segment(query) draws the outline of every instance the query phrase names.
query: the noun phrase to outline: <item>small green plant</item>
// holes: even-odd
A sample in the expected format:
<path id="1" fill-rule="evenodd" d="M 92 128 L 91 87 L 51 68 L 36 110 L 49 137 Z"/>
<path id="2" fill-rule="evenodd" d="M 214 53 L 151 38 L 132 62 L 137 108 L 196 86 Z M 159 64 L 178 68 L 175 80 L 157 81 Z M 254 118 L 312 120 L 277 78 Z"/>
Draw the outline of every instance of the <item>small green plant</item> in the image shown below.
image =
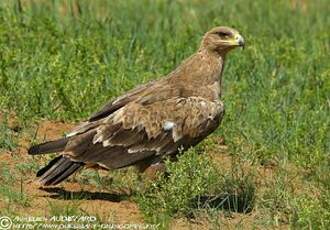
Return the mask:
<path id="1" fill-rule="evenodd" d="M 312 229 L 327 229 L 330 225 L 330 201 L 329 203 L 330 195 L 330 191 L 322 191 L 323 193 L 319 199 L 316 199 L 307 194 L 296 199 L 297 205 L 297 211 L 296 209 L 297 214 L 296 219 L 294 225 L 301 228 L 301 227 L 308 226 Z"/>
<path id="2" fill-rule="evenodd" d="M 14 190 L 12 185 L 1 185 L 0 190 L 0 197 L 8 204 L 16 204 L 20 205 L 24 207 L 29 207 L 30 205 L 30 199 L 28 195 L 22 190 L 23 191 L 18 191 Z"/>
<path id="3" fill-rule="evenodd" d="M 143 213 L 150 222 L 157 223 L 162 223 L 163 227 L 167 227 L 172 216 L 183 216 L 188 217 L 194 214 L 194 212 L 200 209 L 212 209 L 245 212 L 251 211 L 253 205 L 255 188 L 252 181 L 244 177 L 237 178 L 226 175 L 222 175 L 212 162 L 209 157 L 203 154 L 198 154 L 195 149 L 191 149 L 178 158 L 178 162 L 166 161 L 167 170 L 165 175 L 159 175 L 158 180 L 151 184 L 147 191 L 139 196 L 137 200 Z"/>
<path id="4" fill-rule="evenodd" d="M 15 168 L 23 175 L 27 175 L 35 172 L 40 168 L 40 165 L 35 161 L 31 161 L 27 162 L 23 162 L 16 164 Z"/>
<path id="5" fill-rule="evenodd" d="M 24 184 L 23 179 L 22 177 L 18 178 L 17 177 L 9 168 L 2 164 L 1 166 L 0 177 L 0 197 L 8 204 L 16 204 L 20 205 L 24 207 L 29 207 L 30 205 L 30 197 L 26 193 L 24 190 Z"/>
<path id="6" fill-rule="evenodd" d="M 79 200 L 76 200 L 65 203 L 61 203 L 49 200 L 48 199 L 49 215 L 52 216 L 58 216 L 56 217 L 63 216 L 78 216 L 83 214 L 83 213 L 79 208 L 80 204 Z"/>
<path id="7" fill-rule="evenodd" d="M 8 123 L 6 119 L 4 120 L 0 120 L 0 151 L 3 150 L 7 150 L 11 151 L 16 148 L 17 144 L 16 136 L 15 135 L 13 131 L 8 127 Z"/>

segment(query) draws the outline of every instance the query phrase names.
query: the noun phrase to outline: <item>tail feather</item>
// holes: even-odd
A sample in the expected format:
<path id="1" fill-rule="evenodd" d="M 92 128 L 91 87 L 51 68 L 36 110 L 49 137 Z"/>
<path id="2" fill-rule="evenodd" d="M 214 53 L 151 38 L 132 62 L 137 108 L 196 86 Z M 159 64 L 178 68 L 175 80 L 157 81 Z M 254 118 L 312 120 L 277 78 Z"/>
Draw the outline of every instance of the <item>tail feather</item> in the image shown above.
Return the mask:
<path id="1" fill-rule="evenodd" d="M 33 146 L 28 150 L 28 154 L 31 155 L 35 155 L 49 153 L 53 153 L 63 151 L 69 139 L 67 138 L 63 138 L 61 139 L 60 139 L 53 141 L 46 142 L 38 145 Z"/>
<path id="2" fill-rule="evenodd" d="M 64 172 L 59 176 L 58 177 L 58 178 L 51 182 L 54 186 L 55 185 L 61 182 L 71 175 L 81 167 L 81 164 L 72 164 L 71 166 L 67 168 L 65 172 Z"/>
<path id="3" fill-rule="evenodd" d="M 57 163 L 55 164 L 41 176 L 40 181 L 49 181 L 56 177 L 62 172 L 66 170 L 66 168 L 70 166 L 71 165 L 71 161 L 65 157 L 61 157 L 63 158 L 59 159 Z"/>
<path id="4" fill-rule="evenodd" d="M 37 172 L 37 177 L 40 177 L 39 182 L 45 186 L 56 185 L 58 184 L 67 178 L 84 165 L 84 163 L 80 162 L 76 162 L 72 161 L 68 158 L 62 155 L 58 157 L 57 157 L 51 161 L 50 161 L 48 165 L 41 169 Z"/>
<path id="5" fill-rule="evenodd" d="M 62 158 L 62 154 L 61 156 L 59 156 L 51 160 L 46 166 L 42 168 L 37 172 L 36 176 L 39 177 L 46 173 L 50 168 Z"/>

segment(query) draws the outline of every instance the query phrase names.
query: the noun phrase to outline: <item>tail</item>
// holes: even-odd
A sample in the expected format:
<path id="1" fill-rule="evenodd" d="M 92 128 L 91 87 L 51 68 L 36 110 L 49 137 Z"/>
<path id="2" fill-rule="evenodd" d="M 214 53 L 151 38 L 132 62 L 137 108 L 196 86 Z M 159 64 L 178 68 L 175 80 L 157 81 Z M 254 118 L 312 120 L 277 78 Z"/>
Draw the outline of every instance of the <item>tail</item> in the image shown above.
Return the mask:
<path id="1" fill-rule="evenodd" d="M 67 178 L 80 168 L 84 166 L 84 163 L 80 162 L 76 162 L 72 161 L 68 158 L 62 155 L 55 158 L 48 163 L 44 168 L 40 169 L 37 173 L 37 177 L 40 177 L 39 181 L 42 185 L 47 186 L 56 185 L 58 184 Z"/>
<path id="2" fill-rule="evenodd" d="M 48 153 L 53 153 L 63 151 L 65 147 L 68 142 L 69 138 L 64 138 L 60 139 L 53 141 L 46 142 L 38 145 L 33 146 L 28 150 L 28 154 L 33 155 L 43 154 Z"/>

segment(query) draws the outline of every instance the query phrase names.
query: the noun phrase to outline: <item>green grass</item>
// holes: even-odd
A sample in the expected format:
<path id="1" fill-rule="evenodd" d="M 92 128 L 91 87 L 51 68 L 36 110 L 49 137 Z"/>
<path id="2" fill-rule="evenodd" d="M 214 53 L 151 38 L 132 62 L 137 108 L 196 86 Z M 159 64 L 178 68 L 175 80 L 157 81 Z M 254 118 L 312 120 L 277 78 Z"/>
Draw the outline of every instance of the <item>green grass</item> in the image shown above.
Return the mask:
<path id="1" fill-rule="evenodd" d="M 237 212 L 246 213 L 250 212 L 253 208 L 255 196 L 255 185 L 250 175 L 240 175 L 237 173 L 234 175 L 219 171 L 206 154 L 199 155 L 195 149 L 190 149 L 184 154 L 180 156 L 178 162 L 166 162 L 168 176 L 159 175 L 159 179 L 153 183 L 142 193 L 136 198 L 145 216 L 146 220 L 159 225 L 163 228 L 168 228 L 170 223 L 171 217 L 183 217 L 196 218 L 205 210 L 208 212 L 216 211 Z"/>
<path id="2" fill-rule="evenodd" d="M 30 205 L 30 198 L 26 192 L 24 190 L 24 186 L 23 182 L 22 175 L 13 175 L 14 173 L 13 171 L 6 167 L 4 163 L 1 164 L 0 179 L 1 186 L 0 189 L 0 196 L 5 203 L 7 207 L 11 206 L 12 203 L 14 203 L 24 207 L 29 207 Z M 16 178 L 19 177 L 21 178 Z M 18 183 L 20 184 L 15 184 Z"/>
<path id="3" fill-rule="evenodd" d="M 243 162 L 248 162 L 255 167 L 276 164 L 275 181 L 270 182 L 268 189 L 259 198 L 257 192 L 255 209 L 259 214 L 260 223 L 265 226 L 277 226 L 282 223 L 301 228 L 325 228 L 329 225 L 330 189 L 330 107 L 329 103 L 330 81 L 330 29 L 329 5 L 327 0 L 306 1 L 306 6 L 301 2 L 294 8 L 290 1 L 251 0 L 217 1 L 163 1 L 91 1 L 84 0 L 80 2 L 80 13 L 69 5 L 75 1 L 68 1 L 66 14 L 62 9 L 63 1 L 40 1 L 28 2 L 19 7 L 19 1 L 1 1 L 0 6 L 0 111 L 14 114 L 26 131 L 34 121 L 43 118 L 53 120 L 76 121 L 86 118 L 108 100 L 143 82 L 163 76 L 196 50 L 204 32 L 216 25 L 226 25 L 236 27 L 246 39 L 247 45 L 244 51 L 235 51 L 228 56 L 224 74 L 224 99 L 226 114 L 221 126 L 214 136 L 224 136 L 228 147 L 227 153 Z M 0 149 L 14 150 L 16 146 L 15 134 L 1 118 L 0 131 Z M 288 172 L 279 170 L 291 164 L 301 170 L 299 174 L 303 183 L 299 185 L 291 185 L 290 179 L 295 177 Z M 163 193 L 184 189 L 170 182 L 156 192 Z M 178 202 L 170 198 L 167 202 L 181 206 L 170 210 L 191 208 L 183 204 L 190 199 Z M 204 177 L 198 174 L 192 184 L 197 187 Z M 319 196 L 308 192 L 309 185 L 318 190 Z M 238 186 L 240 181 L 231 176 L 226 177 Z M 152 209 L 152 202 L 144 204 L 144 210 Z M 185 173 L 173 169 L 175 177 Z M 217 151 L 216 144 L 208 150 Z M 184 160 L 180 164 L 183 170 L 186 164 Z M 296 195 L 295 189 L 303 191 Z M 238 165 L 239 170 L 244 170 L 243 166 Z"/>
<path id="4" fill-rule="evenodd" d="M 17 146 L 17 136 L 12 129 L 9 128 L 8 121 L 6 116 L 4 116 L 0 121 L 1 121 L 0 126 L 0 151 L 3 150 L 12 150 L 16 148 Z"/>

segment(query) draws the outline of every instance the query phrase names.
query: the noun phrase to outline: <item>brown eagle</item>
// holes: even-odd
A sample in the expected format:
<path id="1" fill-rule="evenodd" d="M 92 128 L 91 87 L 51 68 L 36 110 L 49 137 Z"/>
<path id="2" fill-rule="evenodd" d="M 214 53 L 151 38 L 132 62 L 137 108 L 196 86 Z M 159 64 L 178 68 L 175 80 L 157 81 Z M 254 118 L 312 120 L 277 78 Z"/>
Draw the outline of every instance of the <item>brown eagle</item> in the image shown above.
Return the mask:
<path id="1" fill-rule="evenodd" d="M 198 51 L 184 61 L 174 70 L 165 77 L 159 80 L 150 82 L 134 89 L 108 103 L 98 112 L 93 115 L 87 120 L 72 130 L 66 137 L 34 146 L 27 150 L 29 154 L 34 155 L 58 152 L 60 155 L 50 161 L 48 165 L 41 169 L 37 173 L 41 183 L 46 186 L 58 184 L 82 167 L 97 166 L 107 169 L 116 169 L 133 165 L 137 166 L 142 172 L 149 167 L 159 164 L 167 157 L 173 157 L 178 153 L 200 142 L 218 127 L 224 114 L 224 104 L 220 101 L 221 87 L 221 79 L 226 54 L 235 47 L 244 46 L 244 39 L 236 30 L 226 27 L 215 27 L 204 35 Z"/>

